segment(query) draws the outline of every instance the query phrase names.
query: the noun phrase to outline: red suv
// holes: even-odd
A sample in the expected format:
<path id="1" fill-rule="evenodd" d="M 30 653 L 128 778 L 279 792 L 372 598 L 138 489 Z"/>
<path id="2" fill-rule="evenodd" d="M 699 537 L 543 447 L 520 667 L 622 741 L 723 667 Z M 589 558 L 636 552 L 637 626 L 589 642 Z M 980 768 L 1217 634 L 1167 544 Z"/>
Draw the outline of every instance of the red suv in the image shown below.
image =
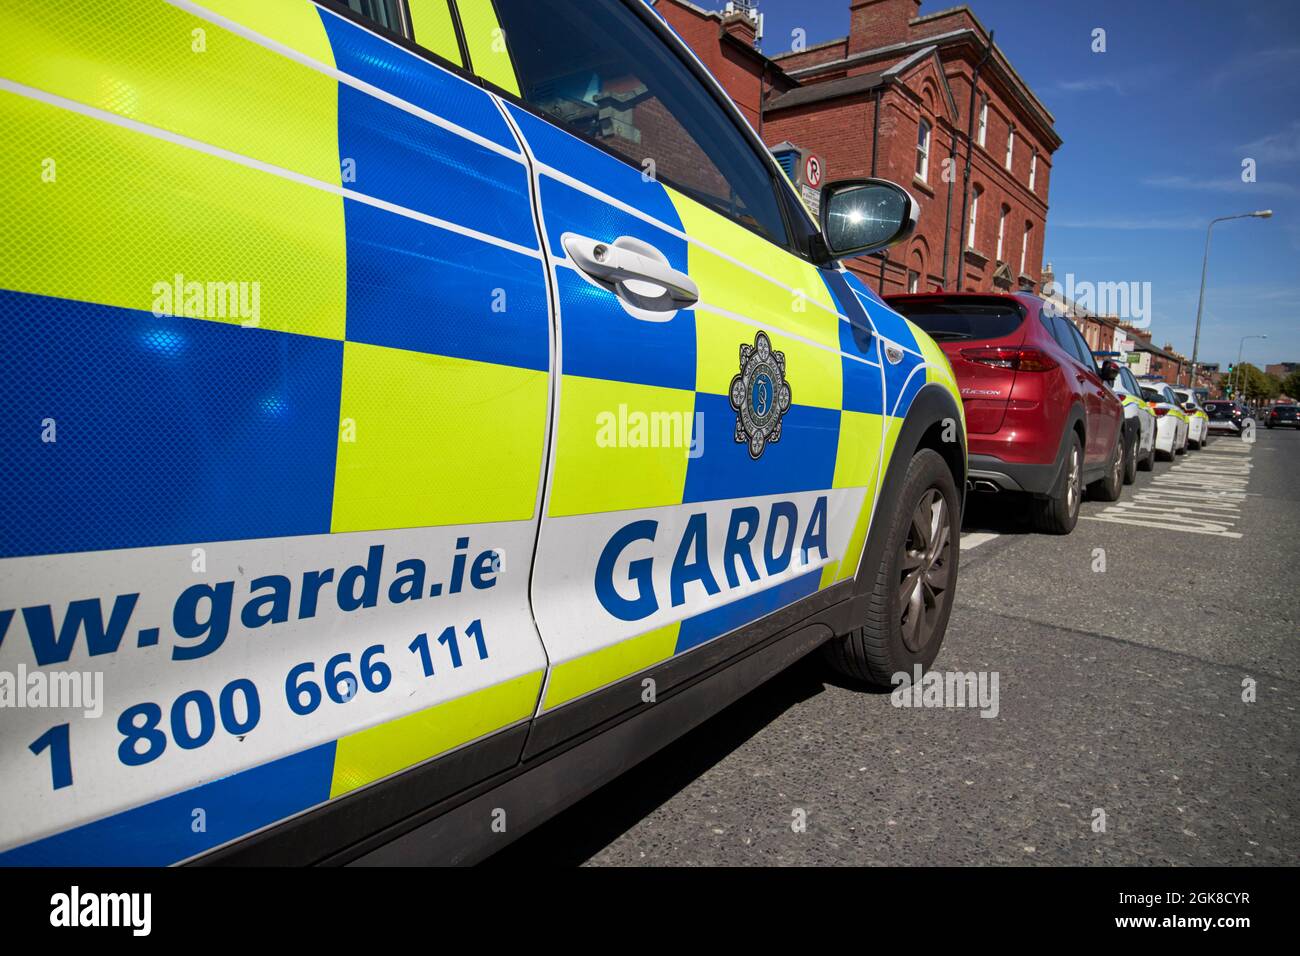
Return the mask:
<path id="1" fill-rule="evenodd" d="M 1091 496 L 1107 501 L 1117 500 L 1121 490 L 1126 442 L 1121 442 L 1123 405 L 1109 387 L 1120 369 L 1111 361 L 1098 368 L 1088 345 L 1074 325 L 1037 296 L 1030 294 L 933 293 L 886 296 L 888 303 L 935 339 L 947 356 L 955 372 L 965 408 L 969 453 L 969 478 L 976 490 L 1028 493 L 1035 525 L 1042 532 L 1065 534 L 1074 528 L 1085 484 Z"/>

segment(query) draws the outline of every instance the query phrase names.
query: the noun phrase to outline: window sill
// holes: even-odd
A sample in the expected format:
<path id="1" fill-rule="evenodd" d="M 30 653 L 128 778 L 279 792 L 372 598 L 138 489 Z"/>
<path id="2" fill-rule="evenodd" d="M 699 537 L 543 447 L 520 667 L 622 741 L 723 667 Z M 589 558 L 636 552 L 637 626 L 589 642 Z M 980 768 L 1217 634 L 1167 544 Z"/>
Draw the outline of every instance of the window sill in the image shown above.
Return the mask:
<path id="1" fill-rule="evenodd" d="M 913 176 L 912 185 L 919 189 L 933 199 L 935 193 L 933 188 L 927 181 L 922 179 L 918 176 Z"/>
<path id="2" fill-rule="evenodd" d="M 982 267 L 987 265 L 989 261 L 988 257 L 969 246 L 964 251 L 964 255 L 967 261 Z"/>

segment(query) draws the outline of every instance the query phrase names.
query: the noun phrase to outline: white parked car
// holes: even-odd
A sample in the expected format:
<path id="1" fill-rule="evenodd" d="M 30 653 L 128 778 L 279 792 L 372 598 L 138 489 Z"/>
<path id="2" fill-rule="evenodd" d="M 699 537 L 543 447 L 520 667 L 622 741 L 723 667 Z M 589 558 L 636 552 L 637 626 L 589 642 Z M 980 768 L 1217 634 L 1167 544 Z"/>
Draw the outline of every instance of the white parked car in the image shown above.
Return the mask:
<path id="1" fill-rule="evenodd" d="M 1171 388 L 1182 408 L 1188 417 L 1189 425 L 1188 443 L 1191 448 L 1196 449 L 1204 447 L 1209 442 L 1209 415 L 1201 406 L 1194 392 L 1187 389 Z"/>
<path id="2" fill-rule="evenodd" d="M 1125 416 L 1123 437 L 1126 442 L 1124 464 L 1124 483 L 1131 484 L 1135 481 L 1137 469 L 1151 471 L 1156 458 L 1156 446 L 1157 418 L 1144 397 L 1141 388 L 1131 370 L 1121 364 L 1119 374 L 1110 386 L 1123 403 Z"/>
<path id="3" fill-rule="evenodd" d="M 1188 441 L 1189 421 L 1171 387 L 1163 382 L 1146 382 L 1141 385 L 1142 395 L 1148 402 L 1156 418 L 1156 453 L 1168 459 L 1185 453 Z"/>

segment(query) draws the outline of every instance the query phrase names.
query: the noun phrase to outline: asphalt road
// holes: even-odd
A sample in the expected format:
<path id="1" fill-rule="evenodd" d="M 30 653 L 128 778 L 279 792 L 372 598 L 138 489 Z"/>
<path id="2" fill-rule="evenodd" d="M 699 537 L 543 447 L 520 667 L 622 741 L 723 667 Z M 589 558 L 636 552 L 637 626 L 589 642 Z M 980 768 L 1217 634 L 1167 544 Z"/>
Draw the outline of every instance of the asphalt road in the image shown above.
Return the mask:
<path id="1" fill-rule="evenodd" d="M 998 714 L 983 718 L 978 708 L 904 708 L 838 681 L 814 654 L 635 769 L 505 850 L 493 862 L 511 864 L 676 865 L 943 864 L 1295 864 L 1300 861 L 1300 510 L 1300 432 L 1260 430 L 1253 446 L 1227 436 L 1139 478 L 1116 505 L 1085 501 L 1075 533 L 1063 538 L 1033 534 L 1014 510 L 985 498 L 968 509 L 956 603 L 937 669 L 998 674 Z M 1253 683 L 1255 700 L 1245 702 L 1244 682 Z"/>

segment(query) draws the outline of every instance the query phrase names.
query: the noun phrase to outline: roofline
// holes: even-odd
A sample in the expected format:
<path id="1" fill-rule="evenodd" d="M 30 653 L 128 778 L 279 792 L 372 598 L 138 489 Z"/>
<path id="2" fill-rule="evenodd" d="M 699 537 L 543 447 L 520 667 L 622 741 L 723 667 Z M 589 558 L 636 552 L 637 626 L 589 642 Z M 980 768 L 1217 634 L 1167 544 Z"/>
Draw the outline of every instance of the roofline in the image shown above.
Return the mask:
<path id="1" fill-rule="evenodd" d="M 786 71 L 789 77 L 796 80 L 827 70 L 851 66 L 857 63 L 873 60 L 892 53 L 900 53 L 929 46 L 944 46 L 972 37 L 980 46 L 988 43 L 989 35 L 977 17 L 970 15 L 980 29 L 965 27 L 945 33 L 903 41 L 852 54 L 841 58 Z M 1060 144 L 1060 137 L 1054 130 L 1055 117 L 1021 77 L 999 46 L 993 43 L 996 64 L 1006 75 L 1013 90 L 1024 99 L 1031 112 L 1037 112 L 1044 126 Z M 958 7 L 909 21 L 915 23 L 968 8 Z M 847 42 L 847 36 L 821 45 L 822 47 Z"/>

